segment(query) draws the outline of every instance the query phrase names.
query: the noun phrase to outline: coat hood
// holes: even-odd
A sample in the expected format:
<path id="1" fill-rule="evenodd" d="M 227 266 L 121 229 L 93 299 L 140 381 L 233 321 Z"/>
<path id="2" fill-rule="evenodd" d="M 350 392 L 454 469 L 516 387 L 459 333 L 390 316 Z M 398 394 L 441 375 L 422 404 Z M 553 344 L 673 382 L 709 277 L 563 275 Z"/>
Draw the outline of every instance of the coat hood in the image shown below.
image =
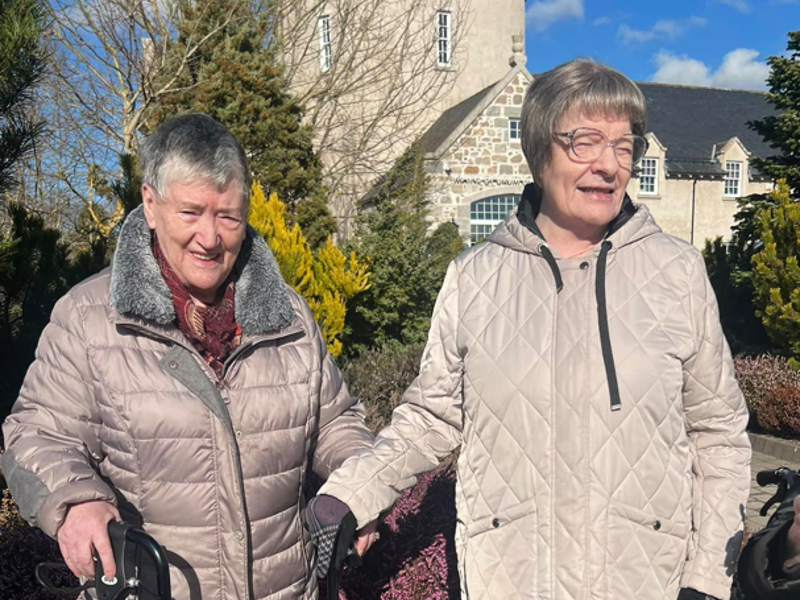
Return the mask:
<path id="1" fill-rule="evenodd" d="M 537 254 L 541 254 L 539 246 L 546 241 L 534 221 L 540 210 L 542 199 L 542 190 L 536 183 L 530 183 L 525 187 L 518 207 L 509 213 L 505 220 L 497 226 L 487 240 L 513 250 Z M 647 207 L 642 205 L 635 205 L 626 193 L 620 212 L 610 224 L 606 239 L 612 243 L 612 251 L 634 243 L 662 231 L 656 223 Z"/>

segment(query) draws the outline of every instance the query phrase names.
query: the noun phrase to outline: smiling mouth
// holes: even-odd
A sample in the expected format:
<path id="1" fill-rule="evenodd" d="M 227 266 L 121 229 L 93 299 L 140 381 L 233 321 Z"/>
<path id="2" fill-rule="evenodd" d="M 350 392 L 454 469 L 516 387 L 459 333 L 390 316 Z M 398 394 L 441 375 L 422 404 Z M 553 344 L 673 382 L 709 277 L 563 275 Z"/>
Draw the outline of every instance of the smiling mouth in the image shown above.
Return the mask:
<path id="1" fill-rule="evenodd" d="M 215 262 L 219 255 L 220 254 L 206 254 L 194 252 L 188 252 L 191 256 L 200 261 L 209 263 L 211 262 Z"/>

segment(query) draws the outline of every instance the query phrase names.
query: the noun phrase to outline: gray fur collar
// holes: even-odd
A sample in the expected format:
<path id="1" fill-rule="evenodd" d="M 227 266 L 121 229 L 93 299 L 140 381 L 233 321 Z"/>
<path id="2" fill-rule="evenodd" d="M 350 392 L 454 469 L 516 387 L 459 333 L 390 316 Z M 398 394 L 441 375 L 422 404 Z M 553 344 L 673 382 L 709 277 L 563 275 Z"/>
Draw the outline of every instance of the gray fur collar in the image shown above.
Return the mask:
<path id="1" fill-rule="evenodd" d="M 139 317 L 161 325 L 172 324 L 176 317 L 171 294 L 165 282 L 151 249 L 151 233 L 141 206 L 129 214 L 122 226 L 112 261 L 110 288 L 110 301 L 115 310 L 122 315 Z M 262 238 L 248 225 L 246 239 L 234 270 L 239 273 L 236 283 L 234 302 L 236 320 L 245 336 L 253 336 L 284 329 L 293 321 L 294 315 L 286 285 L 271 252 Z"/>

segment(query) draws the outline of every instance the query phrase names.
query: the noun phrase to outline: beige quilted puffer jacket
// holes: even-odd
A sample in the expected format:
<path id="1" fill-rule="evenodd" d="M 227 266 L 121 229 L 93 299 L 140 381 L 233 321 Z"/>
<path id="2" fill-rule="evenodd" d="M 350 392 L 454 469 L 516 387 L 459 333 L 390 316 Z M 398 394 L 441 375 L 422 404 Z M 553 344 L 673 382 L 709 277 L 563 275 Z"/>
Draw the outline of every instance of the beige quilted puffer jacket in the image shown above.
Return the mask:
<path id="1" fill-rule="evenodd" d="M 313 546 L 300 521 L 305 476 L 311 467 L 323 478 L 357 450 L 369 447 L 373 438 L 365 425 L 363 408 L 351 398 L 305 302 L 285 285 L 265 243 L 250 230 L 236 267 L 235 314 L 243 333 L 242 343 L 226 361 L 221 382 L 175 325 L 172 298 L 151 251 L 149 230 L 140 208 L 125 220 L 111 268 L 78 285 L 57 303 L 14 409 L 3 427 L 7 449 L 2 458 L 2 470 L 24 517 L 50 535 L 55 535 L 70 504 L 99 498 L 118 503 L 124 519 L 139 522 L 168 550 L 175 600 L 288 600 L 317 598 Z"/>
<path id="2" fill-rule="evenodd" d="M 742 536 L 742 519 L 748 493 L 750 448 L 745 430 L 747 415 L 701 255 L 693 246 L 661 232 L 646 207 L 635 208 L 628 198 L 604 243 L 582 258 L 564 259 L 553 256 L 534 224 L 538 200 L 529 187 L 519 207 L 482 243 L 462 254 L 450 267 L 438 299 L 419 375 L 370 451 L 348 459 L 320 490 L 348 504 L 362 526 L 390 506 L 419 473 L 432 469 L 442 457 L 461 444 L 458 464 L 456 545 L 464 599 L 611 600 L 675 600 L 682 586 L 727 600 Z"/>

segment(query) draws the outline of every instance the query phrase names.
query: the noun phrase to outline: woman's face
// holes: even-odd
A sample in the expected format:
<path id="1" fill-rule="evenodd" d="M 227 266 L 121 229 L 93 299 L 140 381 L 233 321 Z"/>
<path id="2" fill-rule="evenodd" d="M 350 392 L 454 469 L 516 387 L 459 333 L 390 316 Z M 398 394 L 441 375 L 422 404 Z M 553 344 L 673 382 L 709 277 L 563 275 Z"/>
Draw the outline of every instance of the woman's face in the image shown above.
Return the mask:
<path id="1" fill-rule="evenodd" d="M 220 287 L 227 279 L 233 268 L 246 234 L 246 217 L 247 207 L 242 198 L 241 187 L 238 183 L 232 183 L 221 191 L 211 182 L 204 180 L 189 182 L 175 182 L 168 185 L 165 198 L 158 198 L 154 189 L 147 185 L 142 188 L 145 213 L 149 227 L 156 232 L 162 252 L 179 279 L 194 298 L 206 304 L 214 303 Z"/>
<path id="2" fill-rule="evenodd" d="M 613 148 L 608 146 L 594 162 L 580 161 L 570 149 L 569 139 L 555 136 L 551 143 L 551 159 L 543 170 L 539 184 L 543 191 L 543 209 L 554 223 L 579 235 L 590 235 L 604 229 L 608 224 L 619 213 L 626 188 L 631 176 L 631 166 L 622 167 L 618 161 Z M 565 114 L 556 129 L 556 133 L 569 132 L 579 127 L 593 128 L 604 133 L 609 140 L 615 140 L 623 135 L 632 133 L 630 122 L 626 120 L 588 118 L 579 111 Z"/>

